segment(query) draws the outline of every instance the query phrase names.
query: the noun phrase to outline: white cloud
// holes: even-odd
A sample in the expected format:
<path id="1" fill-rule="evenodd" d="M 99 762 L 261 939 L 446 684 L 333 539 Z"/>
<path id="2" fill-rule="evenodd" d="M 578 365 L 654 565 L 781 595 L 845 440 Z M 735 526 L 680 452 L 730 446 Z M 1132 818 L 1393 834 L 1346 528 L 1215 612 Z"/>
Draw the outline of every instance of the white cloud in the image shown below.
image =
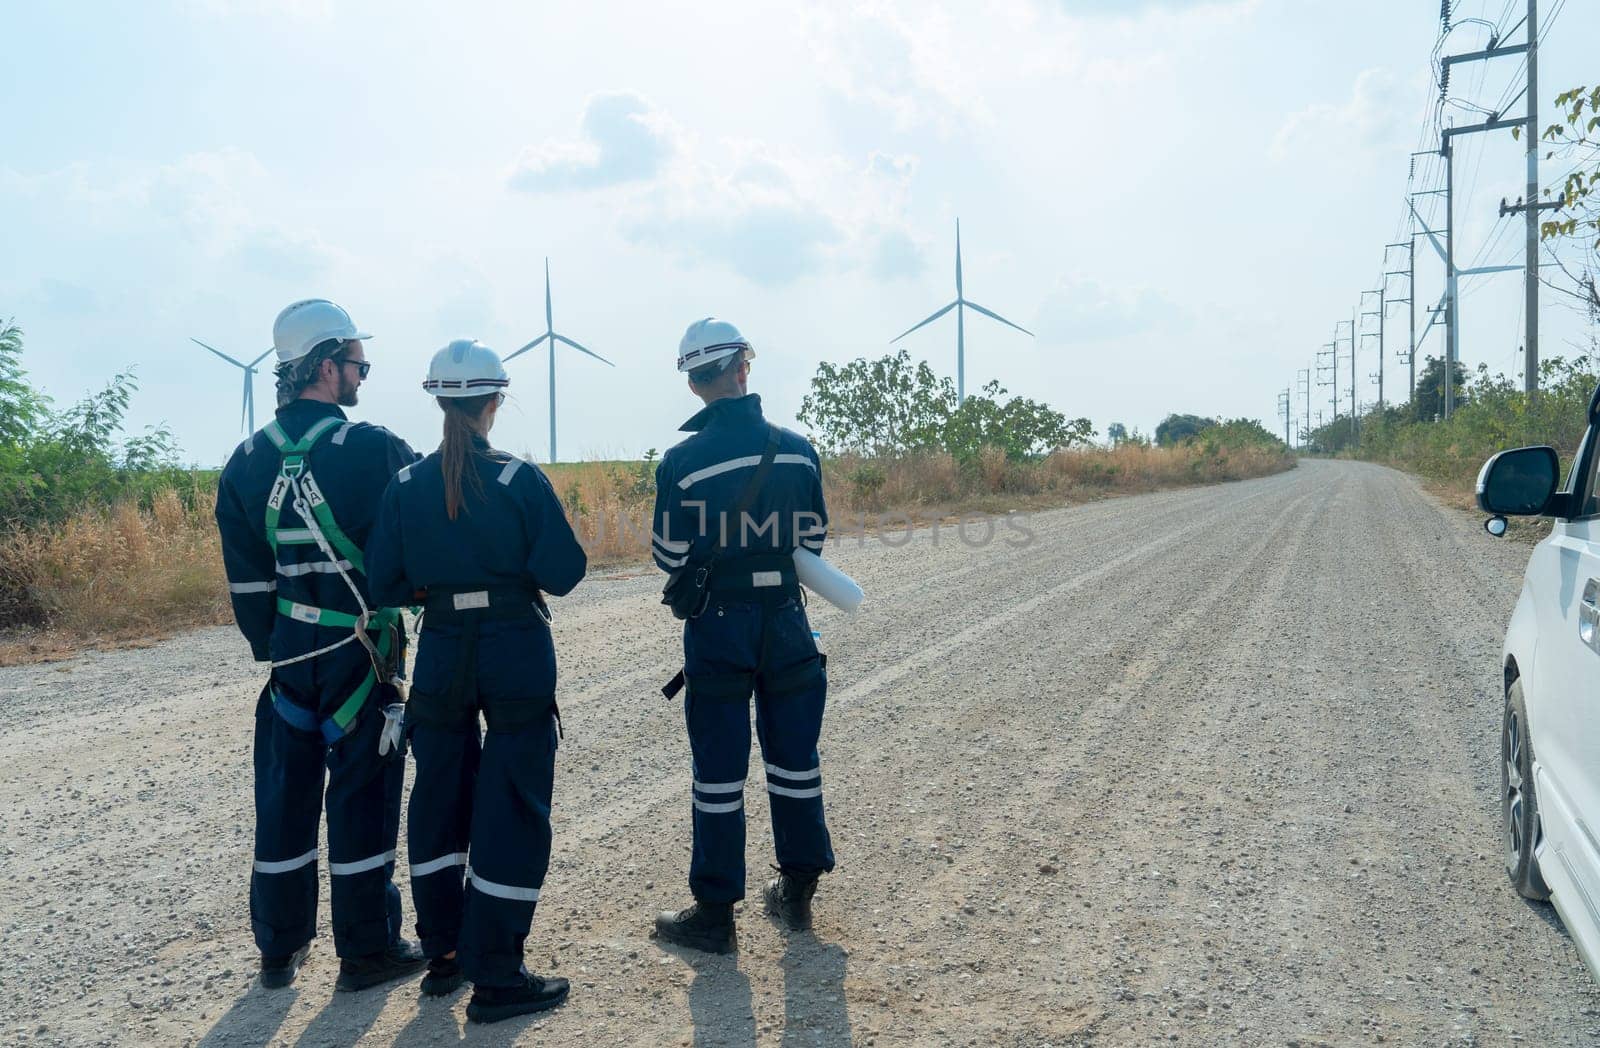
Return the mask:
<path id="1" fill-rule="evenodd" d="M 660 249 L 692 262 L 721 265 L 760 285 L 782 285 L 813 273 L 861 268 L 887 280 L 920 272 L 924 245 L 903 222 L 908 187 L 917 170 L 914 158 L 873 153 L 862 166 L 834 155 L 815 156 L 777 148 L 756 139 L 702 142 L 663 112 L 635 94 L 596 95 L 586 104 L 581 141 L 550 143 L 523 151 L 508 180 L 513 189 L 535 192 L 612 189 L 620 194 L 616 207 L 618 229 L 627 241 Z"/>
<path id="2" fill-rule="evenodd" d="M 661 112 L 640 96 L 630 93 L 611 93 L 590 97 L 581 122 L 581 138 L 572 141 L 552 141 L 526 148 L 515 163 L 508 180 L 512 188 L 530 192 L 554 192 L 592 189 L 653 178 L 675 150 L 676 130 Z"/>
<path id="3" fill-rule="evenodd" d="M 874 154 L 863 169 L 836 157 L 815 158 L 778 151 L 762 142 L 721 142 L 714 151 L 688 150 L 662 181 L 624 210 L 620 229 L 628 240 L 661 248 L 693 261 L 720 264 L 761 285 L 781 285 L 817 272 L 864 268 L 884 278 L 911 275 L 921 270 L 923 247 L 903 222 L 905 191 L 916 165 L 911 160 Z"/>
<path id="4" fill-rule="evenodd" d="M 1274 162 L 1282 162 L 1298 155 L 1346 152 L 1352 148 L 1374 151 L 1395 148 L 1410 121 L 1411 98 L 1402 91 L 1399 79 L 1387 69 L 1366 69 L 1357 75 L 1348 99 L 1339 103 L 1315 103 L 1293 114 L 1280 126 L 1268 149 L 1268 155 Z"/>
<path id="5" fill-rule="evenodd" d="M 1181 309 L 1155 289 L 1144 287 L 1112 287 L 1083 276 L 1062 278 L 1039 306 L 1035 328 L 1041 342 L 1062 345 L 1107 341 L 1173 328 L 1183 318 Z"/>
<path id="6" fill-rule="evenodd" d="M 944 133 L 964 123 L 990 123 L 994 117 L 984 102 L 971 60 L 976 41 L 955 29 L 948 15 L 927 5 L 904 6 L 882 1 L 807 7 L 802 23 L 817 72 L 829 88 L 849 101 L 885 112 L 899 132 L 927 124 Z"/>

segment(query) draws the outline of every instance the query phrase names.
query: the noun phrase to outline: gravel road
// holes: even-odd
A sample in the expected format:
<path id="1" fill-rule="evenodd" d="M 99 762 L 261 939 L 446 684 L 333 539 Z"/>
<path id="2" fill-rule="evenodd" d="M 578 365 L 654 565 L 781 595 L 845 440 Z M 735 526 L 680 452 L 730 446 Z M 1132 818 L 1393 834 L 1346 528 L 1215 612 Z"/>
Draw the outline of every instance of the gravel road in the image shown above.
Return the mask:
<path id="1" fill-rule="evenodd" d="M 706 958 L 663 949 L 645 936 L 655 910 L 684 901 L 690 812 L 688 751 L 678 710 L 654 691 L 675 666 L 676 638 L 652 573 L 593 578 L 556 608 L 566 734 L 556 773 L 555 857 L 530 940 L 529 965 L 573 980 L 570 1004 L 549 1016 L 482 1029 L 464 1024 L 465 995 L 421 1002 L 412 984 L 335 999 L 324 877 L 323 932 L 295 990 L 259 989 L 244 903 L 250 859 L 250 729 L 260 673 L 232 628 L 199 632 L 153 647 L 0 673 L 0 1042 L 26 1044 L 552 1045 L 1581 1044 L 1600 1044 L 1600 995 L 1550 909 L 1520 901 L 1501 872 L 1498 839 L 1498 648 L 1527 554 L 1432 501 L 1406 476 L 1367 464 L 1311 462 L 1273 478 L 1096 503 L 1030 517 L 1031 544 L 1003 525 L 986 547 L 961 543 L 953 528 L 840 543 L 828 554 L 862 581 L 871 603 L 853 620 L 813 603 L 833 677 L 822 762 L 839 867 L 818 892 L 816 933 L 785 938 L 747 904 L 736 957 Z M 748 793 L 752 890 L 771 847 L 764 792 Z"/>

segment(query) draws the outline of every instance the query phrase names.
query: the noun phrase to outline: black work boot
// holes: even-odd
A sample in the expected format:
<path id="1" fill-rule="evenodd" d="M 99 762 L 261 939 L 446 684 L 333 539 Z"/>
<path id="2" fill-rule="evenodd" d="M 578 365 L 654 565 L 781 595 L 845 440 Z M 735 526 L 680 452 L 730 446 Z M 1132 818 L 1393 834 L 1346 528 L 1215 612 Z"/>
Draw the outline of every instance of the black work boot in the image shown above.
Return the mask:
<path id="1" fill-rule="evenodd" d="M 453 957 L 435 957 L 428 962 L 427 972 L 421 982 L 420 990 L 425 996 L 443 996 L 454 992 L 463 983 L 463 974 L 457 958 Z"/>
<path id="2" fill-rule="evenodd" d="M 341 959 L 340 972 L 335 985 L 335 990 L 346 992 L 363 990 L 411 975 L 425 967 L 428 961 L 417 944 L 401 938 L 380 952 L 359 958 Z"/>
<path id="3" fill-rule="evenodd" d="M 476 987 L 466 1009 L 467 1019 L 477 1023 L 492 1023 L 518 1016 L 552 1009 L 564 1003 L 569 993 L 568 979 L 556 977 L 545 978 L 525 972 L 521 973 L 525 982 L 511 987 Z"/>
<path id="4" fill-rule="evenodd" d="M 733 953 L 737 946 L 732 903 L 714 903 L 699 900 L 683 910 L 661 912 L 655 920 L 654 937 L 673 944 L 715 954 Z"/>
<path id="5" fill-rule="evenodd" d="M 780 925 L 794 931 L 808 931 L 812 925 L 811 901 L 817 886 L 817 875 L 799 876 L 779 870 L 779 875 L 766 885 L 763 894 L 766 911 Z"/>
<path id="6" fill-rule="evenodd" d="M 260 964 L 260 983 L 262 987 L 275 989 L 289 986 L 293 983 L 300 968 L 309 954 L 310 944 L 309 942 L 290 955 L 270 957 L 263 955 Z"/>

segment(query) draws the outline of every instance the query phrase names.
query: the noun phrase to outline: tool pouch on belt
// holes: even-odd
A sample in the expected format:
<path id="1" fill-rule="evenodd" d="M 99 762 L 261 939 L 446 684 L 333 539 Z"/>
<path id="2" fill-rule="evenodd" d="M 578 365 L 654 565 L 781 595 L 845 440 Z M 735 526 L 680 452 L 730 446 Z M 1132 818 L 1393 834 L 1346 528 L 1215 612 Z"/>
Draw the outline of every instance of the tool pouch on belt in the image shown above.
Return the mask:
<path id="1" fill-rule="evenodd" d="M 669 607 L 676 619 L 683 620 L 699 617 L 708 603 L 716 561 L 722 552 L 728 528 L 726 520 L 709 553 L 698 559 L 691 557 L 687 563 L 670 574 L 664 586 L 661 603 Z M 756 469 L 747 483 L 733 512 L 732 528 L 741 528 L 744 517 L 753 504 L 774 463 L 780 439 L 779 429 L 769 424 L 766 444 Z"/>

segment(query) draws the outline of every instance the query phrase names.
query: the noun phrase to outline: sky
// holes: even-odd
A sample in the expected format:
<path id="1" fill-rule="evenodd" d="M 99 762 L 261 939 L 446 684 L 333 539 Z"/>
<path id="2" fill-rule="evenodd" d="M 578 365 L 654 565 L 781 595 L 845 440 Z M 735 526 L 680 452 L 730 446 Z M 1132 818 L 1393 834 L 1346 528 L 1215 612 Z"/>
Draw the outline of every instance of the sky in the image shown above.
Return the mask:
<path id="1" fill-rule="evenodd" d="M 140 377 L 131 426 L 169 424 L 189 461 L 219 464 L 240 440 L 240 373 L 188 341 L 196 337 L 244 359 L 266 350 L 277 310 L 304 296 L 335 299 L 369 332 L 372 370 L 353 415 L 385 424 L 425 451 L 438 443 L 439 413 L 419 387 L 432 353 L 454 337 L 477 337 L 506 355 L 544 331 L 543 268 L 549 259 L 556 329 L 617 364 L 614 369 L 563 347 L 555 360 L 560 458 L 630 458 L 675 443 L 677 426 L 698 407 L 675 370 L 678 341 L 689 322 L 711 314 L 737 323 L 758 349 L 751 381 L 775 421 L 793 423 L 818 362 L 885 355 L 891 339 L 954 297 L 955 223 L 960 220 L 967 297 L 1036 332 L 1034 338 L 968 314 L 966 388 L 992 381 L 1077 417 L 1149 431 L 1170 411 L 1274 421 L 1277 397 L 1403 253 L 1383 250 L 1406 233 L 1404 195 L 1441 183 L 1430 131 L 1438 2 L 1384 0 L 999 0 L 981 5 L 914 3 L 399 4 L 351 0 L 191 0 L 45 4 L 0 0 L 9 48 L 1 69 L 0 312 L 25 330 L 24 366 L 58 404 L 72 401 L 132 364 Z M 1525 183 L 1521 148 L 1505 132 L 1457 138 L 1458 254 L 1469 264 L 1521 262 L 1520 229 L 1495 214 Z M 1468 281 L 1462 297 L 1462 361 L 1513 374 L 1520 365 L 1522 280 L 1514 273 Z M 1600 3 L 1543 0 L 1540 96 L 1599 80 Z M 512 395 L 492 437 L 498 447 L 548 458 L 548 349 L 511 361 Z M 1491 109 L 1522 76 L 1518 58 L 1456 67 L 1450 95 Z M 1484 47 L 1490 22 L 1511 29 L 1523 0 L 1459 0 L 1449 52 Z M 1582 349 L 1587 322 L 1546 291 L 1540 320 L 1546 356 Z M 899 343 L 946 376 L 956 370 L 953 314 Z M 1405 306 L 1387 317 L 1386 393 L 1404 392 Z M 1442 266 L 1418 240 L 1418 332 L 1442 290 Z M 1356 362 L 1362 404 L 1377 399 L 1375 337 Z M 258 426 L 271 410 L 271 376 L 256 379 Z M 1428 221 L 1444 226 L 1439 197 L 1417 198 Z M 1329 411 L 1327 387 L 1313 386 L 1311 412 Z M 1444 117 L 1463 124 L 1482 117 L 1452 103 Z M 1441 351 L 1437 326 L 1421 353 Z"/>

